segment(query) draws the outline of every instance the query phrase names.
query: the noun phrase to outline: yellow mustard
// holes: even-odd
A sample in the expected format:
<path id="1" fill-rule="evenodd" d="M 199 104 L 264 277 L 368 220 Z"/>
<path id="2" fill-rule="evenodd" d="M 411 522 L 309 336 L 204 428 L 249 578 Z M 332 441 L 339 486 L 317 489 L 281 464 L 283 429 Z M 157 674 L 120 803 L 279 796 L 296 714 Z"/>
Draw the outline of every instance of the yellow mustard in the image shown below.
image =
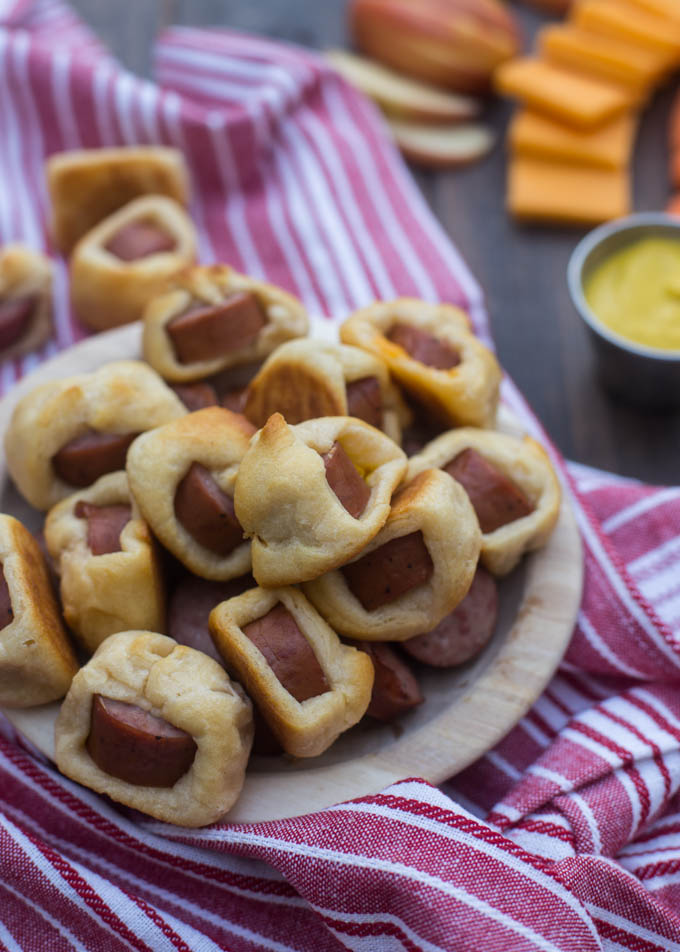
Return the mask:
<path id="1" fill-rule="evenodd" d="M 616 333 L 638 344 L 665 350 L 680 350 L 680 240 L 666 237 L 647 237 L 638 240 L 613 253 L 599 264 L 584 283 L 584 293 L 589 306 L 600 322 Z"/>

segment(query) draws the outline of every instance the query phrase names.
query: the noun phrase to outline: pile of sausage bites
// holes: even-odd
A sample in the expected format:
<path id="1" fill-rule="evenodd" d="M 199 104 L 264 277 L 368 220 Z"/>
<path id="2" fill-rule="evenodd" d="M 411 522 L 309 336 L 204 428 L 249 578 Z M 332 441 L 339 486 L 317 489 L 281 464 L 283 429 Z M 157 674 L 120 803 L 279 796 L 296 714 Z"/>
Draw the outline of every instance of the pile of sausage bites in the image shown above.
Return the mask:
<path id="1" fill-rule="evenodd" d="M 561 488 L 545 452 L 535 441 L 495 430 L 501 372 L 494 355 L 474 336 L 467 315 L 457 307 L 404 298 L 377 302 L 353 314 L 340 326 L 338 344 L 309 338 L 309 318 L 300 302 L 286 291 L 221 265 L 196 266 L 196 232 L 187 212 L 188 176 L 180 153 L 156 147 L 62 153 L 47 165 L 55 246 L 69 258 L 71 299 L 77 317 L 95 331 L 138 320 L 142 326 L 142 356 L 40 384 L 18 400 L 5 434 L 6 466 L 21 495 L 46 518 L 39 538 L 8 513 L 0 519 L 0 705 L 25 708 L 62 699 L 55 727 L 56 763 L 64 775 L 161 820 L 193 827 L 214 822 L 228 811 L 241 793 L 249 756 L 315 758 L 366 716 L 383 722 L 406 716 L 424 700 L 418 678 L 423 665 L 444 668 L 463 664 L 483 650 L 496 625 L 497 579 L 510 573 L 525 552 L 544 546 L 558 518 Z M 27 352 L 44 340 L 50 329 L 50 261 L 35 252 L 12 245 L 0 253 L 0 347 L 5 358 Z"/>

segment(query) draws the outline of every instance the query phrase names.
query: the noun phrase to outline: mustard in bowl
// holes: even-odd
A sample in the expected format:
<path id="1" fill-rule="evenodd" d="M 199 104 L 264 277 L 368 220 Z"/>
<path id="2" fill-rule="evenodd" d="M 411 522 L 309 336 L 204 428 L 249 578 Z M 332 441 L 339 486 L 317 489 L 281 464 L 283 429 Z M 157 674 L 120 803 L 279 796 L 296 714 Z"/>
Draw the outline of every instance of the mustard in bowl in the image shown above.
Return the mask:
<path id="1" fill-rule="evenodd" d="M 594 345 L 598 373 L 606 388 L 623 401 L 647 408 L 660 409 L 680 406 L 680 220 L 663 212 L 633 215 L 604 225 L 589 233 L 574 249 L 568 267 L 568 284 L 573 303 L 591 334 Z"/>

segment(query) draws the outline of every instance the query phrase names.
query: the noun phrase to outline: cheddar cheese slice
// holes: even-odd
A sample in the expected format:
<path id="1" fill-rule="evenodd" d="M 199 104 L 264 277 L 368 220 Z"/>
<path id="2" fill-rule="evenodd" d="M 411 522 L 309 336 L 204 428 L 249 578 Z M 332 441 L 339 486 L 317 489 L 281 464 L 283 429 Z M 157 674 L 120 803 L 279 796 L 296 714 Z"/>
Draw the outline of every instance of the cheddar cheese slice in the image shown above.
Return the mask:
<path id="1" fill-rule="evenodd" d="M 649 13 L 662 17 L 666 17 L 675 22 L 680 24 L 680 5 L 677 0 L 629 0 L 633 5 L 642 9 Z"/>
<path id="2" fill-rule="evenodd" d="M 508 173 L 507 207 L 511 214 L 522 220 L 548 221 L 572 225 L 582 224 L 591 225 L 626 215 L 630 212 L 630 177 L 627 170 L 606 170 L 545 161 L 524 156 L 515 156 L 510 161 Z"/>
<path id="3" fill-rule="evenodd" d="M 665 70 L 665 58 L 648 49 L 619 38 L 596 33 L 572 24 L 547 26 L 538 32 L 538 48 L 542 56 L 551 62 L 620 84 L 644 97 L 648 90 Z"/>
<path id="4" fill-rule="evenodd" d="M 672 68 L 680 59 L 680 25 L 666 17 L 660 17 L 646 11 L 625 0 L 580 0 L 573 9 L 572 22 L 586 29 L 632 42 L 656 52 L 665 68 Z"/>
<path id="5" fill-rule="evenodd" d="M 593 131 L 583 132 L 553 121 L 539 114 L 524 110 L 515 114 L 509 128 L 509 141 L 512 151 L 517 154 L 581 165 L 590 165 L 603 168 L 618 169 L 625 167 L 631 155 L 637 123 L 637 115 L 628 113 Z"/>
<path id="6" fill-rule="evenodd" d="M 629 110 L 634 103 L 635 96 L 622 87 L 584 76 L 535 58 L 526 57 L 511 60 L 501 65 L 494 74 L 494 81 L 499 92 L 522 99 L 529 107 L 554 119 L 582 129 L 594 128 Z"/>

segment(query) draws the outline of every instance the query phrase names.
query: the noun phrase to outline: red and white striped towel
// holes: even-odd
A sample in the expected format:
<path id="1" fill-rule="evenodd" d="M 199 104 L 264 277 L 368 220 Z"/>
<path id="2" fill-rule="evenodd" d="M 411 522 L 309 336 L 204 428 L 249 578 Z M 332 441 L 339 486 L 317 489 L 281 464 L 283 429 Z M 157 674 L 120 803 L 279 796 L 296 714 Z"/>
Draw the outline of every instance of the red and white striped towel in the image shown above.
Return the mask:
<path id="1" fill-rule="evenodd" d="M 414 777 L 375 795 L 295 820 L 185 832 L 131 814 L 66 780 L 26 750 L 7 724 L 0 738 L 0 950 L 276 950 L 280 952 L 439 950 L 500 952 L 680 949 L 680 490 L 648 487 L 572 465 L 565 470 L 587 553 L 585 594 L 573 640 L 560 671 L 539 702 L 499 746 L 439 791 Z M 376 112 L 309 53 L 230 32 L 174 29 L 162 36 L 156 51 L 157 86 L 122 70 L 60 0 L 0 2 L 0 237 L 50 249 L 43 164 L 46 154 L 73 147 L 159 142 L 181 147 L 192 168 L 196 189 L 192 212 L 201 232 L 201 261 L 223 261 L 289 288 L 314 312 L 338 319 L 375 298 L 407 294 L 456 302 L 470 311 L 480 336 L 489 339 L 481 292 L 461 258 L 438 226 L 384 134 Z M 84 335 L 69 313 L 64 264 L 58 261 L 55 339 L 37 353 L 0 369 L 0 390 L 4 391 L 38 362 Z M 510 382 L 503 397 L 539 437 L 538 424 Z"/>

